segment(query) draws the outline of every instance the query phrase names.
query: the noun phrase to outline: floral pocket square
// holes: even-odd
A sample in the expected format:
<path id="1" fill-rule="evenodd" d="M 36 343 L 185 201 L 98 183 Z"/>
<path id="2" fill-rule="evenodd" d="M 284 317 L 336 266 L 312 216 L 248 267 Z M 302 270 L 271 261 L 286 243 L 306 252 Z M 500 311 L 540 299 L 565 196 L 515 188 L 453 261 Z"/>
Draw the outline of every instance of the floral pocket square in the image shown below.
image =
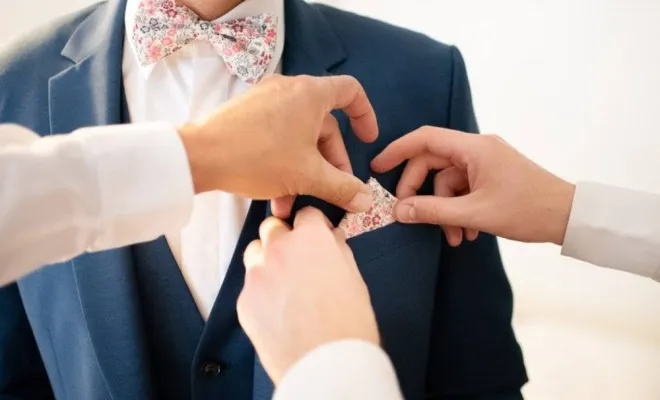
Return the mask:
<path id="1" fill-rule="evenodd" d="M 373 202 L 372 206 L 368 211 L 360 213 L 347 213 L 343 219 L 342 219 L 337 227 L 343 230 L 347 238 L 351 238 L 383 227 L 392 224 L 395 220 L 393 214 L 393 209 L 397 199 L 377 182 L 374 178 L 370 178 L 367 183 L 372 192 Z"/>

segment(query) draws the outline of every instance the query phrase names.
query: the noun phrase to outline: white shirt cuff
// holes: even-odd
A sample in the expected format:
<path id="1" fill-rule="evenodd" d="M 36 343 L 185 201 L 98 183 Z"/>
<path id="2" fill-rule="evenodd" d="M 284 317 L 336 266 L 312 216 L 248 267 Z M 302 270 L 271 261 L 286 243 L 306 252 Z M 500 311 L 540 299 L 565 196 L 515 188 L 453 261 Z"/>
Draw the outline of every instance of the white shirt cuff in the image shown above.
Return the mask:
<path id="1" fill-rule="evenodd" d="M 94 166 L 100 197 L 100 219 L 96 225 L 97 231 L 93 237 L 89 251 L 123 246 L 129 244 L 152 240 L 166 233 L 181 229 L 187 222 L 191 214 L 194 191 L 187 155 L 177 130 L 167 122 L 101 127 L 80 129 L 71 135 L 81 142 L 88 164 Z"/>
<path id="2" fill-rule="evenodd" d="M 329 399 L 358 400 L 368 399 L 391 400 L 403 400 L 394 368 L 389 358 L 381 348 L 371 343 L 359 340 L 345 340 L 331 343 L 321 346 L 310 352 L 300 360 L 287 372 L 276 391 L 273 400 L 312 399 L 318 400 Z"/>
<path id="3" fill-rule="evenodd" d="M 641 192 L 588 182 L 582 182 L 577 185 L 570 217 L 562 250 L 563 255 L 601 266 L 625 271 L 660 281 L 660 195 Z"/>

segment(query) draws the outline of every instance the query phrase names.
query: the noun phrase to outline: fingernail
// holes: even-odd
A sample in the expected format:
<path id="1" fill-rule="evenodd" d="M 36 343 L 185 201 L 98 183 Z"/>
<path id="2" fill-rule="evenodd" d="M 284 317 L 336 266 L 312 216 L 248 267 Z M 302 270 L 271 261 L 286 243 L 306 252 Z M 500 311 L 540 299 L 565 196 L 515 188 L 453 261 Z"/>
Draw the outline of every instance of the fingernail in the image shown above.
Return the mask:
<path id="1" fill-rule="evenodd" d="M 408 204 L 400 203 L 395 210 L 395 218 L 400 222 L 410 222 L 414 221 L 416 216 L 415 209 L 412 205 Z"/>
<path id="2" fill-rule="evenodd" d="M 348 206 L 353 212 L 364 212 L 368 210 L 371 206 L 373 200 L 371 194 L 367 193 L 359 192 L 351 201 Z"/>

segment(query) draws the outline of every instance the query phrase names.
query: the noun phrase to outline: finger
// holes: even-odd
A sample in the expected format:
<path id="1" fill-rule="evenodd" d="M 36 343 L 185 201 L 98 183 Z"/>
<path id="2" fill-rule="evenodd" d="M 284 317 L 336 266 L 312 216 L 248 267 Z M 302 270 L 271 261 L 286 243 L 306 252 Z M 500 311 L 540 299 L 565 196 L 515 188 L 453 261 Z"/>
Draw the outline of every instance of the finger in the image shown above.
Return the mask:
<path id="1" fill-rule="evenodd" d="M 436 196 L 443 197 L 453 197 L 465 195 L 470 193 L 469 181 L 466 172 L 454 167 L 439 172 L 434 179 L 434 191 Z M 470 241 L 474 241 L 478 236 L 478 231 L 473 229 L 456 227 L 458 228 L 451 228 L 451 230 L 455 230 L 459 229 L 462 231 L 460 236 Z M 459 233 L 451 233 L 453 242 L 449 243 L 456 246 L 460 245 L 460 240 L 457 244 L 455 241 Z"/>
<path id="2" fill-rule="evenodd" d="M 465 237 L 467 240 L 472 242 L 478 239 L 479 233 L 479 231 L 478 230 L 466 228 L 465 230 L 464 228 L 464 233 Z"/>
<path id="3" fill-rule="evenodd" d="M 296 229 L 306 225 L 323 226 L 329 229 L 334 228 L 331 222 L 319 209 L 309 206 L 308 206 L 298 212 L 294 220 L 294 229 Z"/>
<path id="4" fill-rule="evenodd" d="M 435 156 L 429 153 L 425 153 L 411 159 L 406 166 L 397 186 L 397 198 L 404 199 L 416 195 L 419 190 L 428 176 L 431 170 L 443 169 L 452 166 L 451 161 L 440 157 Z"/>
<path id="5" fill-rule="evenodd" d="M 398 221 L 404 223 L 426 223 L 440 225 L 457 226 L 473 228 L 472 221 L 478 202 L 475 197 L 475 193 L 464 196 L 451 198 L 445 198 L 434 196 L 416 196 L 401 200 L 395 205 L 395 216 Z"/>
<path id="6" fill-rule="evenodd" d="M 284 196 L 271 200 L 271 210 L 274 216 L 281 219 L 286 219 L 290 217 L 294 202 L 295 202 L 296 196 Z"/>
<path id="7" fill-rule="evenodd" d="M 274 241 L 279 237 L 291 231 L 291 229 L 285 222 L 278 218 L 273 217 L 269 217 L 262 223 L 259 229 L 259 234 L 262 241 L 262 246 L 267 247 Z"/>
<path id="8" fill-rule="evenodd" d="M 355 78 L 344 75 L 342 76 L 333 76 L 316 78 L 319 85 L 328 98 L 328 111 L 336 109 L 343 109 L 344 113 L 349 117 L 353 130 L 358 138 L 365 142 L 372 142 L 376 140 L 378 136 L 378 126 L 375 112 L 361 84 Z"/>
<path id="9" fill-rule="evenodd" d="M 460 195 L 460 193 L 469 188 L 469 183 L 465 172 L 455 167 L 451 167 L 441 171 L 434 176 L 434 194 L 438 197 L 451 198 Z M 464 232 L 462 227 L 458 226 L 452 226 L 448 225 L 443 227 L 448 242 L 451 246 L 456 247 L 460 245 L 464 237 Z"/>
<path id="10" fill-rule="evenodd" d="M 467 164 L 467 158 L 474 149 L 471 145 L 477 136 L 447 129 L 432 127 L 423 127 L 400 138 L 389 145 L 372 161 L 371 166 L 373 170 L 380 173 L 388 171 L 392 169 L 407 160 L 426 153 L 429 153 L 452 161 L 452 163 L 464 169 Z"/>
<path id="11" fill-rule="evenodd" d="M 346 241 L 346 235 L 344 231 L 342 229 L 338 228 L 333 228 L 332 232 L 338 244 L 347 246 Z"/>
<path id="12" fill-rule="evenodd" d="M 441 226 L 448 244 L 452 247 L 458 247 L 462 243 L 464 235 L 463 229 L 459 227 L 451 226 Z"/>
<path id="13" fill-rule="evenodd" d="M 349 173 L 341 171 L 324 159 L 319 156 L 320 160 L 316 172 L 312 171 L 307 172 L 308 179 L 306 179 L 308 186 L 303 189 L 304 193 L 321 199 L 344 209 L 350 212 L 363 212 L 368 210 L 372 204 L 372 200 L 371 191 L 368 186 L 355 176 Z"/>
<path id="14" fill-rule="evenodd" d="M 333 234 L 335 237 L 338 246 L 342 253 L 342 254 L 348 265 L 356 266 L 355 260 L 353 252 L 346 242 L 346 234 L 342 229 L 338 228 L 333 228 Z"/>
<path id="15" fill-rule="evenodd" d="M 254 240 L 247 246 L 243 256 L 243 261 L 246 268 L 248 270 L 255 268 L 262 267 L 265 265 L 264 260 L 264 256 L 262 242 L 259 240 Z"/>
<path id="16" fill-rule="evenodd" d="M 463 227 L 463 234 L 464 238 L 471 242 L 475 241 L 478 237 L 479 235 L 479 231 L 475 229 L 467 228 Z M 468 188 L 459 193 L 463 196 L 470 194 L 470 189 L 468 184 Z"/>
<path id="17" fill-rule="evenodd" d="M 434 180 L 434 192 L 436 196 L 445 197 L 455 197 L 467 190 L 469 190 L 469 182 L 466 172 L 456 167 L 451 167 L 442 170 L 435 175 Z"/>
<path id="18" fill-rule="evenodd" d="M 350 248 L 347 243 L 346 233 L 341 229 L 339 228 L 333 228 L 332 232 L 335 238 L 337 244 L 340 249 L 344 255 L 344 256 L 348 255 L 352 256 L 352 252 Z"/>
<path id="19" fill-rule="evenodd" d="M 323 124 L 319 138 L 318 145 L 319 151 L 328 162 L 340 170 L 349 173 L 353 173 L 347 151 L 336 118 L 331 114 L 327 114 Z"/>

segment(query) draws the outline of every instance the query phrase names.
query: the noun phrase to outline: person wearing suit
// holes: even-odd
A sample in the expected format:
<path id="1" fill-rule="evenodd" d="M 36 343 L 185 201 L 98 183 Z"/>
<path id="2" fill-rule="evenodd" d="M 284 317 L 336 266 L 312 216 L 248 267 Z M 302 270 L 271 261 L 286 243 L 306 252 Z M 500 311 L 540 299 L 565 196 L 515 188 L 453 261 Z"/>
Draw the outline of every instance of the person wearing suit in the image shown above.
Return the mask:
<path id="1" fill-rule="evenodd" d="M 369 146 L 353 138 L 346 116 L 335 115 L 356 176 L 365 182 L 373 175 L 386 190 L 394 191 L 403 170 L 374 175 L 368 164 L 389 143 L 422 125 L 437 125 L 476 133 L 477 129 L 465 67 L 459 50 L 415 33 L 326 6 L 309 5 L 301 0 L 249 0 L 218 16 L 196 6 L 222 3 L 108 0 L 63 18 L 26 37 L 0 57 L 0 122 L 19 123 L 42 135 L 96 125 L 163 120 L 176 124 L 195 118 L 240 93 L 261 76 L 279 72 L 285 75 L 352 75 L 362 83 L 379 118 L 379 139 Z M 196 196 L 190 221 L 181 232 L 172 232 L 149 243 L 80 256 L 38 272 L 0 291 L 0 395 L 22 398 L 196 398 L 267 399 L 273 394 L 273 385 L 237 319 L 236 304 L 244 279 L 242 255 L 248 243 L 257 238 L 260 223 L 274 212 L 269 202 L 249 201 L 222 191 Z M 393 224 L 348 240 L 370 293 L 385 349 L 391 358 L 407 399 L 521 399 L 520 389 L 527 380 L 522 354 L 511 325 L 512 295 L 493 236 L 484 235 L 460 249 L 446 245 L 440 228 L 426 225 Z M 335 225 L 343 218 L 344 210 L 305 195 L 294 200 L 293 213 L 313 204 Z M 264 32 L 245 53 L 241 42 L 257 32 Z M 179 3 L 189 3 L 214 24 L 203 21 Z M 196 37 L 179 48 L 171 43 Z M 193 28 L 181 37 L 180 26 Z M 165 14 L 175 22 L 162 22 Z"/>

